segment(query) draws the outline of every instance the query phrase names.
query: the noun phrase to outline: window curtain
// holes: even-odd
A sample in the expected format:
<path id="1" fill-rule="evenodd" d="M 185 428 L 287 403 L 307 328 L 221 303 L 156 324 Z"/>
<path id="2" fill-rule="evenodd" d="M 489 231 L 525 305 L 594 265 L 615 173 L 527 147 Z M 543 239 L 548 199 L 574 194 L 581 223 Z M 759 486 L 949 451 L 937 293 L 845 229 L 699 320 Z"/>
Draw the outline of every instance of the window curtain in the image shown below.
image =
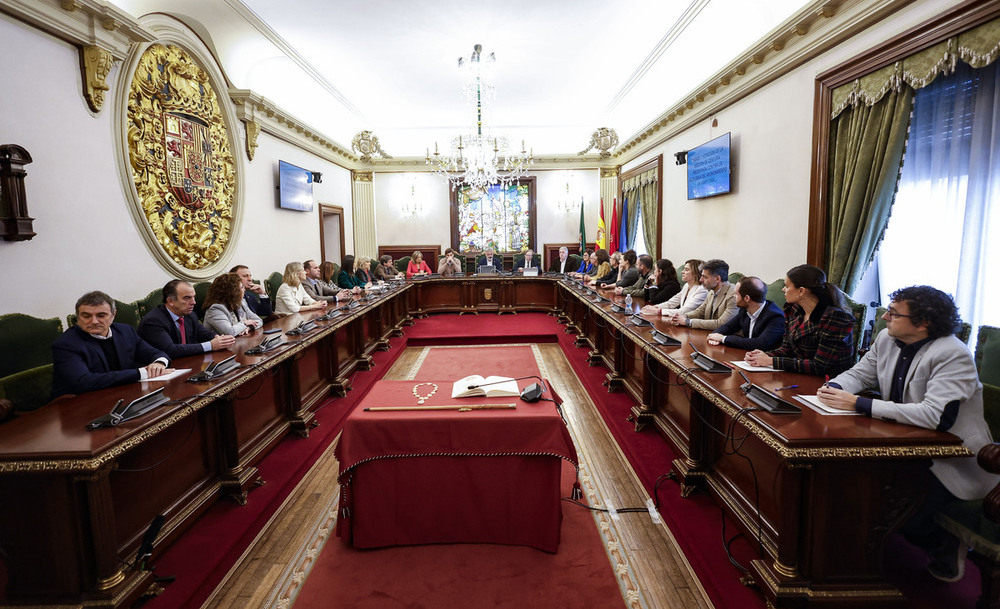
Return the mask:
<path id="1" fill-rule="evenodd" d="M 991 207 L 1000 208 L 1000 61 L 978 70 L 963 63 L 958 65 L 954 74 L 937 80 L 915 94 L 910 138 L 893 213 L 880 252 L 879 274 L 883 303 L 892 290 L 905 285 L 928 284 L 954 295 L 963 319 L 977 326 L 982 323 L 995 323 L 1000 316 L 991 316 L 984 303 L 994 304 L 1000 296 L 1000 284 L 989 280 L 1000 267 L 1000 243 L 986 238 L 988 234 L 1000 235 L 1000 213 L 992 212 Z"/>
<path id="2" fill-rule="evenodd" d="M 629 212 L 627 228 L 628 242 L 633 245 L 637 233 L 639 222 L 639 214 L 642 214 L 643 238 L 650 255 L 656 256 L 659 252 L 653 252 L 656 242 L 656 236 L 659 229 L 656 222 L 658 194 L 658 171 L 654 168 L 626 180 L 623 186 L 623 195 L 629 202 Z"/>
<path id="3" fill-rule="evenodd" d="M 866 75 L 833 91 L 830 139 L 827 234 L 827 269 L 829 278 L 847 292 L 852 293 L 872 257 L 884 231 L 894 197 L 907 136 L 906 128 L 914 90 L 926 87 L 940 75 L 953 73 L 960 60 L 978 69 L 993 62 L 1000 54 L 1000 20 L 995 20 L 971 29 Z"/>

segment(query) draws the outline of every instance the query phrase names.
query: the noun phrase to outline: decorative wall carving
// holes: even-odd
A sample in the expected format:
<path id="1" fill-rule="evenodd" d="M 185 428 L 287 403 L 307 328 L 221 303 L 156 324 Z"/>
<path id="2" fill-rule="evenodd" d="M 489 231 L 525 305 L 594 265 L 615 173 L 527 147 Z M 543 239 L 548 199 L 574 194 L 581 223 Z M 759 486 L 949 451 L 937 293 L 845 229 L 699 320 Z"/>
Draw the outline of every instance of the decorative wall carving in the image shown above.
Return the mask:
<path id="1" fill-rule="evenodd" d="M 26 175 L 23 166 L 32 162 L 32 158 L 26 149 L 17 144 L 0 145 L 0 234 L 6 241 L 22 241 L 29 240 L 37 234 L 32 230 L 32 218 L 28 216 L 24 179 Z"/>
<path id="2" fill-rule="evenodd" d="M 261 126 L 258 122 L 251 120 L 245 121 L 246 133 L 246 150 L 248 159 L 252 161 L 254 157 L 257 145 L 257 140 L 261 130 Z"/>
<path id="3" fill-rule="evenodd" d="M 607 158 L 611 156 L 610 149 L 618 145 L 619 141 L 618 135 L 612 128 L 602 127 L 593 132 L 589 145 L 583 150 L 578 153 L 578 155 L 584 155 L 592 149 L 596 149 L 600 151 L 600 158 Z"/>
<path id="4" fill-rule="evenodd" d="M 130 167 L 141 206 L 141 212 L 160 247 L 178 266 L 194 270 L 207 267 L 221 258 L 230 240 L 236 203 L 237 167 L 231 148 L 231 138 L 220 110 L 218 98 L 205 71 L 182 49 L 173 45 L 154 44 L 141 56 L 135 71 L 128 97 L 127 143 Z"/>
<path id="5" fill-rule="evenodd" d="M 114 63 L 114 58 L 110 52 L 98 46 L 88 45 L 81 48 L 81 58 L 82 62 L 84 95 L 91 109 L 95 112 L 100 112 L 103 106 L 105 94 L 110 88 L 106 81 L 108 75 Z"/>
<path id="6" fill-rule="evenodd" d="M 360 159 L 365 162 L 370 161 L 373 156 L 377 154 L 385 159 L 392 159 L 381 147 L 377 137 L 370 131 L 365 130 L 356 134 L 352 141 L 352 149 L 361 155 Z"/>

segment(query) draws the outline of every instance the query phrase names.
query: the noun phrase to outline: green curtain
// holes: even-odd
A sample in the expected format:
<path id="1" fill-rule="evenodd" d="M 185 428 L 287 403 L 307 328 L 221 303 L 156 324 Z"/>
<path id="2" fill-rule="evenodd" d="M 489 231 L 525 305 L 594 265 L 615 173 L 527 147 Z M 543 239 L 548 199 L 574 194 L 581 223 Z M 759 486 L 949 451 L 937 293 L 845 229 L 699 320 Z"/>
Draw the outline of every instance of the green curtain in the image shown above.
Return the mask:
<path id="1" fill-rule="evenodd" d="M 627 231 L 630 245 L 634 243 L 637 234 L 639 214 L 642 214 L 643 230 L 643 237 L 650 255 L 656 257 L 659 253 L 652 250 L 656 247 L 656 237 L 659 227 L 656 222 L 658 194 L 658 170 L 654 168 L 626 180 L 623 185 L 623 195 L 629 202 L 629 213 Z"/>
<path id="2" fill-rule="evenodd" d="M 656 260 L 660 254 L 657 250 L 657 235 L 660 229 L 657 223 L 658 195 L 658 190 L 659 186 L 656 177 L 657 171 L 652 169 L 653 178 L 641 187 L 641 192 L 640 197 L 643 202 L 641 210 L 644 235 L 643 234 L 650 255 Z"/>
<path id="3" fill-rule="evenodd" d="M 843 111 L 831 122 L 829 162 L 829 198 L 827 230 L 827 270 L 829 279 L 850 295 L 869 264 L 887 223 L 898 180 L 906 139 L 914 89 L 904 84 L 899 91 L 889 91 L 871 106 L 860 104 Z"/>

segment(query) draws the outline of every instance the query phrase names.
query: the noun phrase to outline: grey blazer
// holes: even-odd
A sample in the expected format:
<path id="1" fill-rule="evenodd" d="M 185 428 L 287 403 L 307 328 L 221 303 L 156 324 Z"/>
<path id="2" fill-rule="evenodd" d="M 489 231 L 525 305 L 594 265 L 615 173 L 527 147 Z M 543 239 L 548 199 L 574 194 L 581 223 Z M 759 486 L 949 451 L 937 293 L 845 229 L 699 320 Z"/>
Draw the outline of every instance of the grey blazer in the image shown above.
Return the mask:
<path id="1" fill-rule="evenodd" d="M 218 334 L 239 335 L 249 327 L 243 321 L 250 320 L 255 321 L 261 324 L 262 320 L 258 315 L 249 309 L 245 300 L 243 300 L 239 309 L 235 313 L 221 303 L 212 304 L 205 312 L 204 325 Z"/>
<path id="2" fill-rule="evenodd" d="M 918 350 L 909 369 L 904 388 L 904 404 L 881 399 L 872 399 L 872 416 L 926 428 L 944 430 L 959 436 L 974 455 L 965 458 L 934 459 L 930 470 L 951 493 L 963 500 L 971 500 L 983 498 L 1000 480 L 1000 476 L 991 474 L 979 467 L 975 456 L 982 447 L 992 441 L 989 429 L 984 419 L 982 387 L 969 348 L 957 338 L 949 335 L 930 341 Z M 878 387 L 883 396 L 890 396 L 892 378 L 900 350 L 895 340 L 883 329 L 876 338 L 871 349 L 857 364 L 831 381 L 841 386 L 846 391 L 856 394 L 866 389 Z"/>

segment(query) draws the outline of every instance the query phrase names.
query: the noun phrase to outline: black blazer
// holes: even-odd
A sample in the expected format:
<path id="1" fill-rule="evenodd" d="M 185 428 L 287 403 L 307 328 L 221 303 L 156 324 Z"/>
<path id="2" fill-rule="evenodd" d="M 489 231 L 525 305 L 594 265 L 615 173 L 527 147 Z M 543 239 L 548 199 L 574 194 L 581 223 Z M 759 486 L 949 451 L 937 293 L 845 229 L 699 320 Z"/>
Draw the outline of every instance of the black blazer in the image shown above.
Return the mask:
<path id="1" fill-rule="evenodd" d="M 501 256 L 495 254 L 492 259 L 492 265 L 499 271 L 503 271 L 503 260 Z M 479 266 L 485 265 L 489 264 L 485 255 L 480 259 L 478 259 L 477 264 L 477 271 Z"/>
<path id="2" fill-rule="evenodd" d="M 135 329 L 126 324 L 113 323 L 111 327 L 112 337 L 122 369 L 112 370 L 98 341 L 77 326 L 72 326 L 54 341 L 51 348 L 53 357 L 53 376 L 52 399 L 64 394 L 76 394 L 139 381 L 140 377 L 139 369 L 160 358 L 169 362 L 168 355 L 156 349 L 140 338 Z"/>
<path id="3" fill-rule="evenodd" d="M 262 298 L 254 292 L 247 290 L 244 295 L 244 299 L 247 304 L 249 309 L 263 319 L 273 314 L 273 310 L 270 298 Z"/>
<path id="4" fill-rule="evenodd" d="M 178 359 L 187 356 L 203 354 L 204 350 L 200 344 L 211 340 L 217 335 L 199 322 L 193 313 L 184 316 L 186 344 L 180 344 L 180 333 L 165 305 L 161 304 L 143 317 L 138 326 L 138 333 L 145 341 L 169 355 L 171 359 Z"/>
<path id="5" fill-rule="evenodd" d="M 526 265 L 524 259 L 519 260 L 513 267 L 513 271 L 515 272 L 519 269 L 525 268 L 527 266 L 529 268 L 540 268 L 539 261 L 538 257 L 533 256 L 532 260 Z"/>
<path id="6" fill-rule="evenodd" d="M 678 282 L 674 279 L 668 278 L 666 282 L 660 287 L 655 284 L 645 289 L 645 297 L 646 303 L 651 305 L 665 302 L 679 292 L 681 288 Z"/>
<path id="7" fill-rule="evenodd" d="M 784 334 L 784 313 L 773 301 L 766 300 L 754 326 L 753 336 L 749 336 L 750 318 L 745 309 L 740 308 L 737 315 L 718 327 L 715 332 L 726 336 L 725 345 L 749 350 L 756 349 L 767 351 L 775 348 L 780 345 Z"/>

